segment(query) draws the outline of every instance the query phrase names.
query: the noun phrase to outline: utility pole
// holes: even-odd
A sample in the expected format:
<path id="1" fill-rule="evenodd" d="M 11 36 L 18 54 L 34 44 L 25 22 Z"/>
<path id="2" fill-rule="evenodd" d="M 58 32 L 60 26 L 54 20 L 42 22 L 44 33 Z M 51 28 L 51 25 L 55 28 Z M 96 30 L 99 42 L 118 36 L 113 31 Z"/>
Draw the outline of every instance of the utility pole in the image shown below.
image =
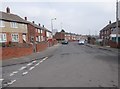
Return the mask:
<path id="1" fill-rule="evenodd" d="M 61 37 L 61 42 L 62 40 L 62 31 L 60 35 Z M 62 30 L 62 21 L 61 23 L 61 32 Z"/>
<path id="2" fill-rule="evenodd" d="M 54 19 L 51 19 L 51 24 L 52 36 L 53 38 L 53 20 L 56 20 L 56 18 L 52 18 Z"/>
<path id="3" fill-rule="evenodd" d="M 118 0 L 116 2 L 116 47 L 118 47 L 118 28 L 119 30 L 118 25 L 118 19 L 119 21 L 118 14 Z"/>

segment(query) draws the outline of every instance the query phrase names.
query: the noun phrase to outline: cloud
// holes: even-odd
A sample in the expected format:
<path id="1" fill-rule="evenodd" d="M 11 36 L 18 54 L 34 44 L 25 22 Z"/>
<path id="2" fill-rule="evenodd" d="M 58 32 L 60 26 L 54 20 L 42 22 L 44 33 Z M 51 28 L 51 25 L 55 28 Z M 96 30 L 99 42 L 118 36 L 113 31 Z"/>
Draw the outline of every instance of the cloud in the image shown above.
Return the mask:
<path id="1" fill-rule="evenodd" d="M 16 14 L 22 17 L 28 16 L 28 20 L 32 21 L 34 20 L 37 24 L 39 23 L 44 24 L 50 31 L 51 29 L 51 19 L 55 17 L 58 19 L 55 21 L 53 21 L 54 28 L 57 28 L 60 32 L 61 28 L 61 22 L 63 23 L 62 26 L 65 30 L 69 32 L 73 32 L 81 34 L 89 34 L 89 30 L 91 30 L 91 33 L 94 34 L 95 34 L 95 29 L 98 33 L 105 25 L 107 25 L 109 20 L 115 21 L 115 1 L 114 3 L 110 2 L 71 2 L 51 2 L 5 2 L 1 5 L 3 6 L 2 9 L 3 11 L 8 5 L 11 9 L 11 12 Z"/>

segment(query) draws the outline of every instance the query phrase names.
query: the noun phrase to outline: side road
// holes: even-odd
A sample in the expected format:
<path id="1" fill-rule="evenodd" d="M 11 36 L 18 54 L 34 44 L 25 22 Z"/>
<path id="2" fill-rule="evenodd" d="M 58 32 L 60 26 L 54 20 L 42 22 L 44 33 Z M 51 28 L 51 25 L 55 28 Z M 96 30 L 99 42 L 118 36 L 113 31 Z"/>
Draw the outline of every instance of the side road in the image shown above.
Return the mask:
<path id="1" fill-rule="evenodd" d="M 61 44 L 56 44 L 58 45 L 55 45 L 51 47 L 49 47 L 45 50 L 41 52 L 34 53 L 30 55 L 17 58 L 7 59 L 6 60 L 2 60 L 2 67 L 10 66 L 13 65 L 22 64 L 35 60 L 39 60 L 47 56 L 47 57 L 51 57 L 57 49 Z"/>
<path id="2" fill-rule="evenodd" d="M 120 53 L 120 49 L 108 47 L 106 46 L 102 46 L 89 44 L 86 44 L 86 46 L 93 48 L 97 48 L 103 50 L 111 51 L 116 53 Z"/>

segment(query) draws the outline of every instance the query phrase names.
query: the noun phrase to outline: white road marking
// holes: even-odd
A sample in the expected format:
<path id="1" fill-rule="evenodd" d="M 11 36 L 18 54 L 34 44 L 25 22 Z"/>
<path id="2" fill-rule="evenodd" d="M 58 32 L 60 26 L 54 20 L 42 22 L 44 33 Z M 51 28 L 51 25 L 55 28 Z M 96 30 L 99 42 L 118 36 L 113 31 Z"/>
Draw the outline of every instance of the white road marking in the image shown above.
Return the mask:
<path id="1" fill-rule="evenodd" d="M 12 76 L 17 73 L 19 72 L 17 71 L 15 71 L 11 73 L 10 76 Z"/>
<path id="2" fill-rule="evenodd" d="M 3 81 L 5 79 L 0 79 L 0 81 Z"/>
<path id="3" fill-rule="evenodd" d="M 17 71 L 12 72 L 15 74 L 19 72 Z"/>
<path id="4" fill-rule="evenodd" d="M 34 66 L 37 66 L 41 63 L 38 63 Z"/>
<path id="5" fill-rule="evenodd" d="M 29 66 L 33 64 L 32 62 L 30 63 L 28 63 L 27 66 Z"/>
<path id="6" fill-rule="evenodd" d="M 11 73 L 10 76 L 13 76 L 14 74 L 15 73 Z"/>
<path id="7" fill-rule="evenodd" d="M 47 59 L 49 57 L 45 57 L 43 60 L 43 61 Z"/>
<path id="8" fill-rule="evenodd" d="M 38 63 L 42 63 L 44 61 L 42 60 Z"/>
<path id="9" fill-rule="evenodd" d="M 34 66 L 29 69 L 30 70 L 31 70 L 35 68 Z"/>
<path id="10" fill-rule="evenodd" d="M 32 61 L 32 63 L 35 63 L 37 61 Z"/>
<path id="11" fill-rule="evenodd" d="M 29 72 L 24 72 L 21 74 L 25 75 Z"/>
<path id="12" fill-rule="evenodd" d="M 38 63 L 41 63 L 47 59 L 49 57 L 46 57 L 43 59 Z"/>
<path id="13" fill-rule="evenodd" d="M 16 80 L 14 80 L 9 83 L 7 84 L 9 85 L 13 84 Z"/>
<path id="14" fill-rule="evenodd" d="M 20 68 L 19 71 L 20 71 L 26 68 L 26 66 L 24 66 Z"/>

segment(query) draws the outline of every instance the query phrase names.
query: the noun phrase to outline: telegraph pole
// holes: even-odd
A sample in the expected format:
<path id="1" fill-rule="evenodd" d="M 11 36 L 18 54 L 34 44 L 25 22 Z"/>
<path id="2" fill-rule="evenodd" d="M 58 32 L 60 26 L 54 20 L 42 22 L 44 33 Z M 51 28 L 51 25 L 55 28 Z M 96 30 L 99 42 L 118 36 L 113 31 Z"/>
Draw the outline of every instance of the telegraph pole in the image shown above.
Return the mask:
<path id="1" fill-rule="evenodd" d="M 118 47 L 118 28 L 119 30 L 118 25 L 118 19 L 119 21 L 118 14 L 118 0 L 116 2 L 116 47 Z"/>

